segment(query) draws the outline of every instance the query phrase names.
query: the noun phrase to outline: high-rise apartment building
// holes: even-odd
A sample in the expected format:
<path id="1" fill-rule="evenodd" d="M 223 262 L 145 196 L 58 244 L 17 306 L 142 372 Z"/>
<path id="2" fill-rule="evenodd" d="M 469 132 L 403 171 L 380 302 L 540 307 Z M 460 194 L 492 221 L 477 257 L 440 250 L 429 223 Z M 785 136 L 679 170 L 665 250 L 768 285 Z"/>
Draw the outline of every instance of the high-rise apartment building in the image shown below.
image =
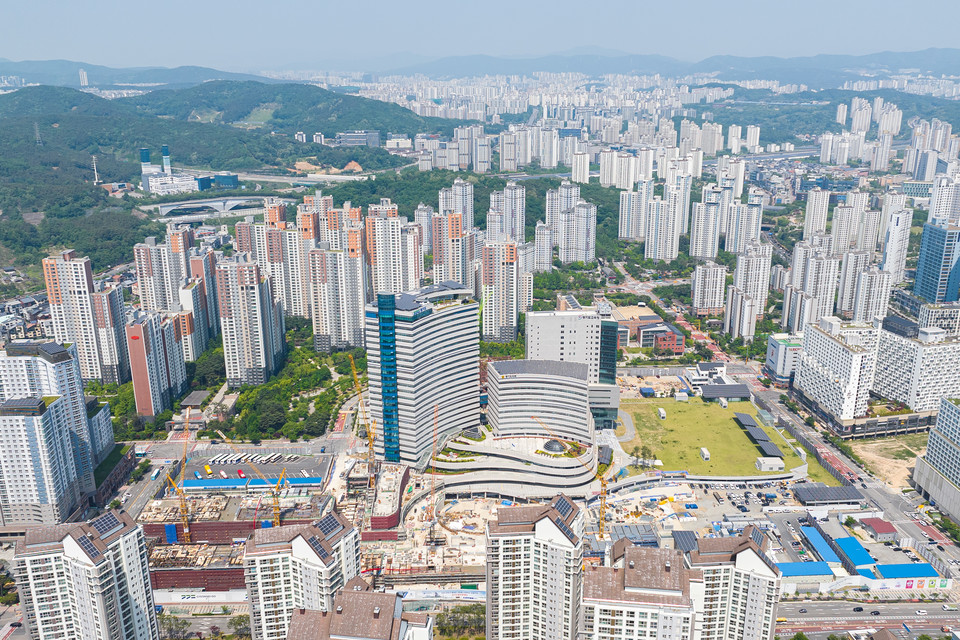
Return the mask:
<path id="1" fill-rule="evenodd" d="M 654 191 L 654 182 L 651 178 L 637 181 L 636 191 L 632 190 L 621 192 L 620 196 L 618 237 L 625 240 L 642 241 L 646 230 L 646 220 L 647 210 Z"/>
<path id="2" fill-rule="evenodd" d="M 0 448 L 0 478 L 3 484 L 0 508 L 0 521 L 4 526 L 40 524 L 52 525 L 65 521 L 80 505 L 81 480 L 75 462 L 77 456 L 70 426 L 71 413 L 68 396 L 35 396 L 9 398 L 0 403 L 0 429 L 5 438 Z"/>
<path id="3" fill-rule="evenodd" d="M 560 212 L 556 228 L 556 238 L 558 249 L 558 257 L 565 265 L 574 262 L 593 263 L 596 258 L 596 237 L 597 205 L 580 200 L 573 207 Z"/>
<path id="4" fill-rule="evenodd" d="M 854 322 L 867 323 L 872 322 L 875 317 L 884 318 L 887 314 L 889 301 L 892 289 L 892 278 L 890 274 L 875 267 L 861 271 L 858 275 L 854 297 L 852 318 Z"/>
<path id="5" fill-rule="evenodd" d="M 259 266 L 262 273 L 270 279 L 272 296 L 281 306 L 284 315 L 305 318 L 309 318 L 309 292 L 307 275 L 306 252 L 312 244 L 305 240 L 302 231 L 285 223 L 280 227 L 263 224 L 252 224 L 243 221 L 235 226 L 245 225 L 248 230 L 243 234 L 249 236 L 250 244 L 246 252 L 251 260 Z"/>
<path id="6" fill-rule="evenodd" d="M 830 254 L 828 236 L 823 244 L 818 247 L 815 243 L 819 237 L 814 235 L 813 242 L 802 241 L 794 247 L 791 283 L 785 287 L 782 326 L 793 333 L 804 331 L 805 326 L 833 313 L 840 259 Z"/>
<path id="7" fill-rule="evenodd" d="M 525 186 L 509 180 L 502 191 L 492 191 L 490 197 L 490 210 L 501 212 L 504 217 L 504 232 L 511 238 L 517 242 L 525 242 L 525 226 L 526 222 L 525 211 Z"/>
<path id="8" fill-rule="evenodd" d="M 828 190 L 824 190 L 819 188 L 813 188 L 807 194 L 807 202 L 804 219 L 803 239 L 805 240 L 817 234 L 821 234 L 825 232 L 830 198 L 832 193 Z"/>
<path id="9" fill-rule="evenodd" d="M 134 394 L 138 414 L 150 418 L 173 407 L 173 402 L 187 390 L 187 378 L 180 329 L 175 317 L 152 312 L 141 314 L 126 326 L 127 347 L 130 354 Z"/>
<path id="10" fill-rule="evenodd" d="M 406 219 L 394 216 L 386 217 L 368 215 L 365 219 L 365 255 L 369 267 L 370 281 L 367 290 L 368 298 L 379 293 L 396 293 L 415 290 L 420 287 L 423 273 L 423 258 L 420 239 L 420 229 L 415 223 L 409 224 Z"/>
<path id="11" fill-rule="evenodd" d="M 262 384 L 280 369 L 285 349 L 283 313 L 279 303 L 274 300 L 269 279 L 263 276 L 258 265 L 235 256 L 221 261 L 217 264 L 216 277 L 219 309 L 228 384 L 233 388 L 246 384 Z"/>
<path id="12" fill-rule="evenodd" d="M 73 250 L 65 250 L 60 255 L 44 258 L 42 262 L 47 293 L 56 341 L 62 344 L 76 344 L 81 373 L 84 380 L 97 380 L 106 383 L 118 383 L 126 380 L 129 374 L 121 338 L 122 313 L 118 313 L 116 295 L 122 297 L 120 290 L 101 294 L 106 297 L 95 301 L 97 291 L 93 281 L 91 263 L 88 257 L 78 258 Z"/>
<path id="13" fill-rule="evenodd" d="M 535 232 L 535 248 L 534 271 L 538 273 L 551 271 L 553 262 L 553 249 L 552 230 L 547 224 L 542 221 L 538 221 Z"/>
<path id="14" fill-rule="evenodd" d="M 0 353 L 0 401 L 18 398 L 60 398 L 58 406 L 63 414 L 63 425 L 66 429 L 73 477 L 81 492 L 91 492 L 95 490 L 93 470 L 113 450 L 114 438 L 109 406 L 85 397 L 77 354 L 77 345 L 62 346 L 55 342 L 17 341 L 7 345 Z M 16 454 L 17 447 L 26 447 L 28 442 L 11 440 L 6 454 L 14 461 L 29 457 L 24 449 Z M 6 483 L 6 488 L 14 487 L 16 483 Z M 50 417 L 58 420 L 59 414 Z"/>
<path id="15" fill-rule="evenodd" d="M 957 397 L 960 393 L 960 370 L 956 365 L 960 356 L 960 338 L 948 335 L 944 328 L 920 328 L 908 321 L 904 320 L 896 326 L 885 326 L 879 333 L 879 342 L 874 385 L 873 390 L 884 398 L 903 403 L 915 412 L 937 411 L 942 397 Z M 900 330 L 904 324 L 912 328 L 911 332 Z"/>
<path id="16" fill-rule="evenodd" d="M 452 212 L 460 215 L 464 230 L 471 230 L 474 226 L 474 185 L 470 182 L 457 178 L 451 187 L 439 190 L 439 212 L 443 214 Z"/>
<path id="17" fill-rule="evenodd" d="M 644 245 L 644 259 L 671 262 L 679 256 L 680 218 L 680 212 L 675 202 L 662 199 L 658 196 L 654 196 L 648 204 Z"/>
<path id="18" fill-rule="evenodd" d="M 388 461 L 414 464 L 430 453 L 434 435 L 434 409 L 438 411 L 438 434 L 442 437 L 479 423 L 479 340 L 478 321 L 479 307 L 471 291 L 454 282 L 442 282 L 409 294 L 378 294 L 375 304 L 366 306 L 366 340 L 371 416 L 377 425 L 377 452 Z"/>
<path id="19" fill-rule="evenodd" d="M 886 222 L 886 231 L 881 268 L 890 274 L 894 285 L 901 283 L 905 278 L 905 269 L 910 236 L 912 216 L 910 211 L 901 209 L 891 212 Z"/>
<path id="20" fill-rule="evenodd" d="M 718 207 L 694 202 L 690 230 L 690 242 L 689 255 L 696 258 L 711 259 L 716 258 L 719 247 L 720 229 L 719 224 Z M 621 202 L 623 198 L 621 193 Z"/>
<path id="21" fill-rule="evenodd" d="M 333 349 L 345 349 L 363 346 L 365 293 L 364 286 L 361 229 L 351 228 L 343 231 L 342 249 L 328 249 L 328 243 L 322 243 L 319 248 L 310 251 L 308 255 L 308 269 L 310 288 L 311 317 L 313 322 L 314 346 L 316 350 L 328 352 Z"/>
<path id="22" fill-rule="evenodd" d="M 126 512 L 110 511 L 90 522 L 28 529 L 24 538 L 18 540 L 14 554 L 13 570 L 24 613 L 24 622 L 32 638 L 43 640 L 74 638 L 88 640 L 160 640 L 150 579 L 147 548 L 142 530 Z"/>
<path id="23" fill-rule="evenodd" d="M 580 185 L 563 180 L 557 189 L 547 190 L 545 198 L 545 219 L 546 223 L 553 231 L 555 235 L 558 230 L 558 225 L 561 212 L 573 208 L 580 200 Z"/>
<path id="24" fill-rule="evenodd" d="M 870 256 L 868 252 L 858 251 L 846 251 L 843 255 L 840 272 L 840 276 L 836 306 L 836 314 L 847 319 L 852 317 L 857 285 L 861 273 L 869 268 Z"/>
<path id="25" fill-rule="evenodd" d="M 737 257 L 737 264 L 734 274 L 733 286 L 754 301 L 756 314 L 758 318 L 765 313 L 770 286 L 770 278 L 773 247 L 769 244 L 762 244 L 758 242 L 753 242 L 742 247 L 742 251 Z"/>
<path id="26" fill-rule="evenodd" d="M 726 267 L 710 261 L 696 265 L 691 281 L 691 307 L 696 315 L 716 315 L 722 312 L 724 307 L 724 294 L 726 275 Z"/>
<path id="27" fill-rule="evenodd" d="M 468 244 L 471 238 L 464 230 L 462 218 L 460 214 L 449 212 L 435 215 L 432 222 L 433 248 L 433 273 L 435 282 L 455 281 L 468 288 L 473 289 L 474 283 L 471 271 L 471 263 L 468 257 Z"/>
<path id="28" fill-rule="evenodd" d="M 573 156 L 571 180 L 576 183 L 586 184 L 589 183 L 590 169 L 589 154 L 585 152 L 574 152 Z"/>
<path id="29" fill-rule="evenodd" d="M 804 326 L 803 349 L 798 359 L 794 387 L 822 411 L 840 421 L 861 417 L 866 414 L 870 390 L 873 386 L 877 360 L 878 328 L 871 324 L 844 323 L 834 316 L 825 316 L 817 323 Z"/>
<path id="30" fill-rule="evenodd" d="M 516 340 L 518 333 L 518 321 L 520 310 L 520 276 L 516 244 L 512 242 L 493 242 L 485 245 L 482 249 L 481 276 L 482 302 L 482 332 L 485 340 L 506 342 Z"/>
<path id="31" fill-rule="evenodd" d="M 194 234 L 190 227 L 179 229 L 172 223 L 167 225 L 166 243 L 158 243 L 155 237 L 149 237 L 134 246 L 135 269 L 137 276 L 141 302 L 141 309 L 145 311 L 179 311 L 179 290 L 184 281 L 190 277 L 189 253 L 194 244 Z"/>
<path id="32" fill-rule="evenodd" d="M 762 311 L 756 300 L 743 290 L 731 284 L 727 289 L 727 296 L 724 317 L 724 332 L 730 335 L 732 339 L 740 338 L 747 342 L 752 342 L 755 334 L 757 317 Z"/>
<path id="33" fill-rule="evenodd" d="M 583 541 L 585 514 L 567 497 L 559 495 L 548 504 L 502 508 L 498 512 L 496 521 L 487 522 L 486 539 L 487 558 L 486 563 L 486 639 L 491 640 L 577 640 L 582 625 Z"/>
<path id="34" fill-rule="evenodd" d="M 349 521 L 334 510 L 330 512 L 313 525 L 293 525 L 257 529 L 247 540 L 243 559 L 245 579 L 249 596 L 251 629 L 254 640 L 285 640 L 294 610 L 303 609 L 332 613 L 334 595 L 361 572 L 359 534 Z"/>
<path id="35" fill-rule="evenodd" d="M 209 248 L 195 252 L 189 259 L 190 273 L 190 278 L 199 282 L 202 287 L 202 294 L 205 300 L 204 307 L 205 316 L 202 320 L 194 313 L 195 322 L 205 321 L 207 326 L 207 337 L 211 338 L 219 334 L 219 314 L 217 304 L 216 281 L 215 275 L 217 256 L 213 250 Z"/>

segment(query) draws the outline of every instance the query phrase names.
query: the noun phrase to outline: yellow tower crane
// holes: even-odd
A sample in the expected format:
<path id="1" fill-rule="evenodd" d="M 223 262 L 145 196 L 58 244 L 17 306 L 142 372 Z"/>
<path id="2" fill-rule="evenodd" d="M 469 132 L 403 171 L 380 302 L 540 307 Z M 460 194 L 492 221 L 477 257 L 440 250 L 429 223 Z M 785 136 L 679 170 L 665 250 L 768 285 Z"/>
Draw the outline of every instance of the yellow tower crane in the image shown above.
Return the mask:
<path id="1" fill-rule="evenodd" d="M 286 469 L 283 468 L 275 486 L 269 490 L 272 498 L 273 514 L 272 523 L 274 527 L 279 527 L 281 523 L 280 517 L 281 513 L 279 498 L 281 489 L 282 489 L 286 479 Z M 236 453 L 242 453 L 228 437 L 221 431 L 217 429 L 217 432 L 228 446 Z M 253 470 L 256 474 L 270 486 L 271 482 L 261 470 L 251 462 L 246 462 Z"/>
<path id="2" fill-rule="evenodd" d="M 583 467 L 588 471 L 595 474 L 595 478 L 600 482 L 601 488 L 599 498 L 600 498 L 598 531 L 599 531 L 598 539 L 602 540 L 604 538 L 605 530 L 606 502 L 607 494 L 607 480 L 600 472 L 599 467 L 595 470 L 590 468 L 586 463 L 581 460 L 578 455 L 573 458 Z M 561 438 L 552 432 L 542 420 L 535 416 L 531 416 L 550 436 L 561 441 Z"/>
<path id="3" fill-rule="evenodd" d="M 183 453 L 182 452 L 180 475 L 180 485 L 176 485 L 168 471 L 167 479 L 170 484 L 179 498 L 179 513 L 183 528 L 183 534 L 184 542 L 188 544 L 192 541 L 190 540 L 189 521 L 189 509 L 185 493 L 183 489 L 183 483 L 186 477 L 186 464 L 190 441 L 190 431 L 189 427 L 190 423 L 191 408 L 187 407 L 185 413 L 185 420 L 184 429 L 185 433 Z"/>
<path id="4" fill-rule="evenodd" d="M 368 446 L 367 458 L 369 479 L 368 477 L 368 488 L 373 489 L 376 483 L 375 462 L 375 422 L 372 418 L 368 423 L 362 396 L 362 389 L 353 356 L 348 354 L 351 366 L 355 389 L 357 394 L 358 410 L 362 421 L 366 426 Z"/>

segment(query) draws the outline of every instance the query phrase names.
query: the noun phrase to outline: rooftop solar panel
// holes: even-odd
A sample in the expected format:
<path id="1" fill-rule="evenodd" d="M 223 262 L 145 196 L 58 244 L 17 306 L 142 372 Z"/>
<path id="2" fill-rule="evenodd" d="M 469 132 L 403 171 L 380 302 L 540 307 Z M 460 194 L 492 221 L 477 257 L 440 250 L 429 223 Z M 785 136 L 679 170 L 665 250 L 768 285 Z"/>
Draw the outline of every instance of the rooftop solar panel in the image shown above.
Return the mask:
<path id="1" fill-rule="evenodd" d="M 329 556 L 329 552 L 324 548 L 319 540 L 315 536 L 311 536 L 308 540 L 308 544 L 311 546 L 321 559 L 325 559 Z"/>
<path id="2" fill-rule="evenodd" d="M 735 412 L 735 417 L 738 422 L 744 427 L 758 427 L 759 425 L 751 415 L 743 413 Z"/>
<path id="3" fill-rule="evenodd" d="M 673 531 L 672 534 L 675 548 L 684 552 L 688 552 L 697 549 L 697 538 L 695 532 L 691 531 L 681 531 Z"/>
<path id="4" fill-rule="evenodd" d="M 564 519 L 572 512 L 573 506 L 571 502 L 564 497 L 560 496 L 562 497 L 558 497 L 554 504 L 554 507 L 560 515 Z"/>
<path id="5" fill-rule="evenodd" d="M 575 540 L 575 535 L 569 527 L 558 517 L 554 521 L 557 526 L 561 531 L 565 535 L 571 540 Z"/>
<path id="6" fill-rule="evenodd" d="M 95 559 L 101 555 L 100 551 L 95 546 L 89 538 L 85 536 L 80 536 L 77 540 L 78 544 L 91 559 Z"/>
<path id="7" fill-rule="evenodd" d="M 343 526 L 333 513 L 329 513 L 320 520 L 316 525 L 323 535 L 325 539 L 329 539 L 336 533 L 343 529 Z"/>
<path id="8" fill-rule="evenodd" d="M 795 487 L 794 491 L 796 497 L 800 502 L 805 504 L 812 503 L 855 503 L 861 501 L 863 497 L 862 493 L 855 487 L 847 486 L 829 487 L 817 484 L 802 484 Z"/>
<path id="9" fill-rule="evenodd" d="M 123 528 L 123 524 L 119 520 L 114 512 L 108 512 L 90 523 L 100 537 L 103 538 L 118 530 Z"/>
<path id="10" fill-rule="evenodd" d="M 749 427 L 744 430 L 748 433 L 747 434 L 753 441 L 758 443 L 763 442 L 769 442 L 770 439 L 766 432 L 761 429 L 757 427 Z"/>
<path id="11" fill-rule="evenodd" d="M 784 453 L 780 450 L 778 446 L 768 441 L 758 442 L 757 445 L 765 457 L 775 457 L 784 458 Z"/>

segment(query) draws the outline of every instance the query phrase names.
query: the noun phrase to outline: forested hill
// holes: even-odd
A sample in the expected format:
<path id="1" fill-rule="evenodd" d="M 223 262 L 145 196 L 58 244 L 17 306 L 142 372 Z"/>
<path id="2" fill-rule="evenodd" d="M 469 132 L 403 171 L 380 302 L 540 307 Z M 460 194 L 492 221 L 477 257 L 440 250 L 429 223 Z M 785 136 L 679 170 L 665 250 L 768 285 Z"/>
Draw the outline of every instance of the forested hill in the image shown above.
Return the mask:
<path id="1" fill-rule="evenodd" d="M 179 120 L 221 123 L 247 127 L 259 127 L 288 134 L 303 130 L 308 136 L 318 131 L 329 137 L 339 131 L 369 129 L 380 130 L 382 136 L 389 132 L 412 136 L 418 133 L 450 133 L 461 121 L 422 117 L 398 105 L 330 91 L 312 85 L 298 84 L 266 84 L 257 82 L 216 81 L 181 90 L 162 90 L 117 101 L 136 107 L 143 114 L 169 117 Z"/>

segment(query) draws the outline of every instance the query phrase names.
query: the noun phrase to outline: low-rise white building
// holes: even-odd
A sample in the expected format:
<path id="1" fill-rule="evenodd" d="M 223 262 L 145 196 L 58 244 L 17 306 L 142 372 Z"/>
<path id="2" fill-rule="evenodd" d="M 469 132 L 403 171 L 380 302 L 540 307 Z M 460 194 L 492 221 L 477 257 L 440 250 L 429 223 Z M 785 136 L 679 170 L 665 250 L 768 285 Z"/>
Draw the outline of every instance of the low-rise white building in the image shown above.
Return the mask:
<path id="1" fill-rule="evenodd" d="M 797 360 L 802 349 L 803 333 L 793 335 L 785 333 L 776 333 L 768 336 L 765 372 L 777 386 L 789 386 L 796 370 Z"/>

